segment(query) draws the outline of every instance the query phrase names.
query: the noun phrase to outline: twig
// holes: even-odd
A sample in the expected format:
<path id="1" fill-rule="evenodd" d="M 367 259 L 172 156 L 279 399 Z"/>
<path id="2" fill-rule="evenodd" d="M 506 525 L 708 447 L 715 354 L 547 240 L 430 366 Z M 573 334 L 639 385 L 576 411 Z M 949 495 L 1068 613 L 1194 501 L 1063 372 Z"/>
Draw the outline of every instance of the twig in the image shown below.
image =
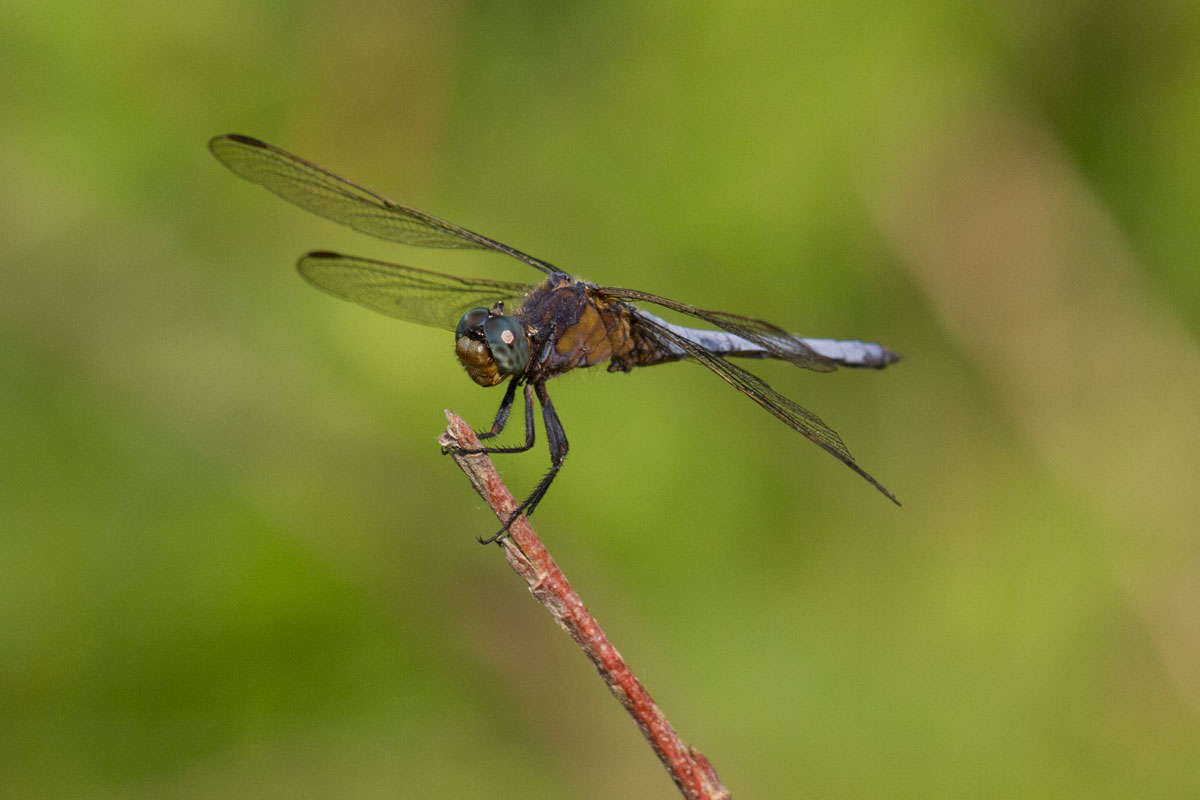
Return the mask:
<path id="1" fill-rule="evenodd" d="M 683 743 L 661 711 L 611 643 L 548 553 L 525 517 L 521 516 L 511 526 L 509 535 L 498 539 L 510 566 L 525 579 L 531 592 L 587 655 L 613 694 L 629 712 L 683 795 L 690 800 L 725 800 L 731 797 L 709 762 L 698 750 Z M 461 452 L 480 448 L 480 444 L 473 430 L 458 416 L 448 411 L 449 428 L 438 441 L 454 458 L 473 486 L 502 521 L 508 520 L 518 504 L 486 454 Z"/>

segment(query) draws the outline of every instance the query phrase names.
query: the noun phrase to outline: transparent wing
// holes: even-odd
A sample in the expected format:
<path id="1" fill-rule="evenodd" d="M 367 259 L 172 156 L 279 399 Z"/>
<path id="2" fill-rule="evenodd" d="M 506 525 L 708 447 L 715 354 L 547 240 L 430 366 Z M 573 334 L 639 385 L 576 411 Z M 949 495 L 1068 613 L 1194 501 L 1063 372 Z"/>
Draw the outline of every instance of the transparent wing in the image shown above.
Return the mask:
<path id="1" fill-rule="evenodd" d="M 816 372 L 828 372 L 836 369 L 836 364 L 828 358 L 819 354 L 800 339 L 764 320 L 724 312 L 702 309 L 663 297 L 635 290 L 603 286 L 600 291 L 606 294 L 626 299 L 649 302 L 701 319 L 763 347 L 775 357 Z M 673 335 L 672 341 L 679 339 Z"/>
<path id="2" fill-rule="evenodd" d="M 772 414 L 844 463 L 894 503 L 901 505 L 893 494 L 857 464 L 839 435 L 816 415 L 771 388 L 766 382 L 749 372 L 655 322 L 642 318 L 639 323 L 644 331 L 664 343 L 670 343 L 686 351 L 691 358 L 709 368 Z"/>
<path id="3" fill-rule="evenodd" d="M 393 202 L 305 160 L 253 138 L 237 134 L 227 134 L 210 139 L 209 148 L 215 157 L 236 174 L 313 213 L 346 225 L 361 232 L 391 241 L 412 245 L 437 248 L 493 250 L 513 257 L 543 272 L 556 272 L 553 266 L 501 243 L 419 210 Z"/>
<path id="4" fill-rule="evenodd" d="M 412 322 L 453 331 L 464 314 L 474 307 L 490 307 L 497 301 L 503 301 L 508 314 L 519 310 L 527 293 L 536 288 L 530 285 L 483 279 L 466 279 L 421 269 L 323 251 L 310 252 L 299 259 L 297 269 L 306 280 L 319 289 L 386 315 Z"/>

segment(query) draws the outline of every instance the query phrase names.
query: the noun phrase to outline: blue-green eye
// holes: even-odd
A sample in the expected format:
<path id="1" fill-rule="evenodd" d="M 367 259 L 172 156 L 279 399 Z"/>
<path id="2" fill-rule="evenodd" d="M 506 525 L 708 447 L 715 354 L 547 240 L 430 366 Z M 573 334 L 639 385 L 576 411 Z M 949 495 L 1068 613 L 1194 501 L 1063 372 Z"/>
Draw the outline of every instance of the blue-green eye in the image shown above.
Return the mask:
<path id="1" fill-rule="evenodd" d="M 481 307 L 476 307 L 467 312 L 458 323 L 456 330 L 456 339 L 468 334 L 469 329 L 481 327 L 487 319 L 488 315 L 488 309 Z"/>
<path id="2" fill-rule="evenodd" d="M 518 320 L 511 316 L 489 316 L 483 324 L 487 344 L 497 365 L 503 374 L 516 375 L 524 372 L 529 363 L 530 357 L 528 340 Z"/>

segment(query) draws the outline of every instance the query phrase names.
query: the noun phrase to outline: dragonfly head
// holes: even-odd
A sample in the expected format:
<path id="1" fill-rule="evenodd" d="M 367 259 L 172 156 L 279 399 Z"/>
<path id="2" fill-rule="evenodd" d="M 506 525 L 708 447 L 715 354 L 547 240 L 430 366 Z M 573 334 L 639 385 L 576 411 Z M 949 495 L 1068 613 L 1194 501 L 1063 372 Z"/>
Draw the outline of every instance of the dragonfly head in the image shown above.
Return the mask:
<path id="1" fill-rule="evenodd" d="M 497 385 L 508 377 L 521 374 L 527 369 L 530 359 L 529 341 L 525 330 L 516 317 L 502 314 L 502 307 L 498 304 L 490 310 L 480 307 L 472 309 L 463 316 L 456 329 L 456 354 L 472 379 L 481 386 L 487 387 Z"/>

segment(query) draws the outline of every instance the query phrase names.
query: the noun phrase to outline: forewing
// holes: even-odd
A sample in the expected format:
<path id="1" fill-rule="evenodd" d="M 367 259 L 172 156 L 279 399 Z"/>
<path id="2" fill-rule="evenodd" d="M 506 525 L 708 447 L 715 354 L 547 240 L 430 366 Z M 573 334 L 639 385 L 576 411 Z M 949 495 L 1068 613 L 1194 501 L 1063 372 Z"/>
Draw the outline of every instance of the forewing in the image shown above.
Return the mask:
<path id="1" fill-rule="evenodd" d="M 653 303 L 709 322 L 725 330 L 759 345 L 776 357 L 801 367 L 819 372 L 828 372 L 837 369 L 834 362 L 819 354 L 799 339 L 780 328 L 764 320 L 723 312 L 703 309 L 666 298 L 635 290 L 612 287 L 603 287 L 599 290 L 606 294 L 626 299 Z"/>
<path id="2" fill-rule="evenodd" d="M 508 314 L 519 310 L 527 293 L 534 289 L 531 285 L 483 279 L 467 279 L 421 269 L 323 251 L 309 253 L 299 259 L 297 269 L 306 280 L 319 289 L 386 315 L 428 326 L 454 330 L 462 316 L 473 307 L 490 307 L 497 301 L 503 301 Z"/>
<path id="3" fill-rule="evenodd" d="M 547 273 L 555 271 L 549 264 L 496 241 L 414 208 L 398 204 L 305 160 L 253 138 L 237 134 L 214 137 L 208 144 L 214 156 L 236 174 L 313 213 L 346 225 L 361 232 L 391 241 L 417 246 L 438 248 L 491 250 L 506 254 Z"/>
<path id="4" fill-rule="evenodd" d="M 642 318 L 640 324 L 646 333 L 685 350 L 691 358 L 707 367 L 772 414 L 844 463 L 897 505 L 898 501 L 893 494 L 857 464 L 839 435 L 816 415 L 773 389 L 764 381 L 746 370 L 652 321 Z"/>

